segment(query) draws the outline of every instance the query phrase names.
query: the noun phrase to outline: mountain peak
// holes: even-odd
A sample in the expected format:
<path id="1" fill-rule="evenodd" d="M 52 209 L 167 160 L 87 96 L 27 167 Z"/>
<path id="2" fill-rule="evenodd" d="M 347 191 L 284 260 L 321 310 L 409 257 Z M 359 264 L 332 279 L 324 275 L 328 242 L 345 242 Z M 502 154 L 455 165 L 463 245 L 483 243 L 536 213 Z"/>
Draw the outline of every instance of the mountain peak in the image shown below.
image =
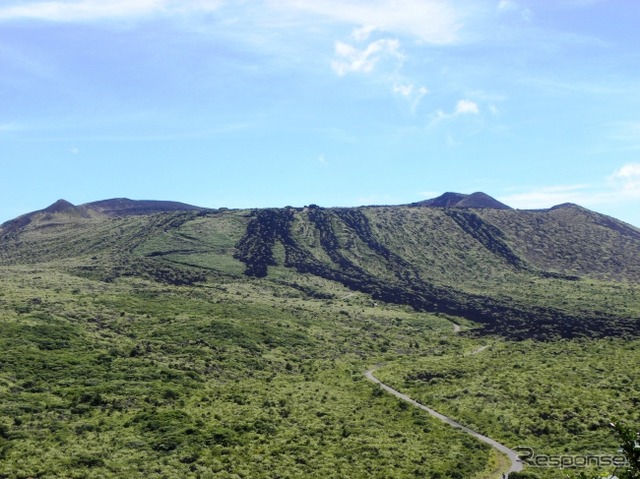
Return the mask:
<path id="1" fill-rule="evenodd" d="M 126 198 L 112 198 L 114 199 L 103 200 L 85 204 L 82 207 L 89 210 L 95 211 L 108 216 L 126 216 L 173 212 L 178 211 L 195 211 L 202 210 L 203 208 L 183 203 L 171 201 L 145 200 L 133 200 Z"/>
<path id="2" fill-rule="evenodd" d="M 504 209 L 512 209 L 509 206 L 502 203 L 485 193 L 481 192 L 477 192 L 470 194 L 466 194 L 451 192 L 447 192 L 438 197 L 414 203 L 409 206 L 428 207 L 453 208 L 481 208 Z"/>
<path id="3" fill-rule="evenodd" d="M 54 203 L 42 210 L 42 212 L 51 213 L 57 213 L 76 208 L 74 207 L 76 206 L 64 199 L 59 199 Z"/>
<path id="4" fill-rule="evenodd" d="M 564 203 L 553 206 L 548 210 L 550 211 L 566 209 L 584 209 L 584 208 L 574 203 L 566 202 L 568 203 Z"/>
<path id="5" fill-rule="evenodd" d="M 126 198 L 116 198 L 83 204 L 77 206 L 66 200 L 60 199 L 46 208 L 21 215 L 0 225 L 4 233 L 18 231 L 31 224 L 37 225 L 54 221 L 72 221 L 100 217 L 122 217 L 182 211 L 201 211 L 205 209 L 180 202 L 149 200 L 133 200 Z"/>

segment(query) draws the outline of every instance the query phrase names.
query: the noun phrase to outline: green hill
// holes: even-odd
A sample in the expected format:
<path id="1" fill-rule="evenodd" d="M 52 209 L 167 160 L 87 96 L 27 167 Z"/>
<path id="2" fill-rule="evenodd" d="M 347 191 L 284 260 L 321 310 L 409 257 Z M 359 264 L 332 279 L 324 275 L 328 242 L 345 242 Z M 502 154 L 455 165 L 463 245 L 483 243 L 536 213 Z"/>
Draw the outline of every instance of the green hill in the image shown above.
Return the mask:
<path id="1" fill-rule="evenodd" d="M 513 338 L 636 335 L 640 332 L 637 289 L 640 278 L 640 230 L 616 220 L 571 204 L 542 211 L 519 211 L 507 208 L 444 206 L 409 206 L 324 209 L 317 207 L 241 211 L 235 210 L 210 211 L 173 203 L 113 200 L 76 207 L 57 203 L 51 207 L 2 225 L 0 259 L 4 265 L 65 260 L 71 272 L 101 279 L 140 275 L 176 284 L 191 284 L 221 274 L 244 274 L 250 277 L 285 277 L 294 282 L 296 274 L 316 276 L 371 295 L 374 299 L 411 306 L 418 311 L 443 313 L 463 317 L 483 325 L 482 332 L 502 334 Z M 469 198 L 462 194 L 457 203 Z"/>
<path id="2" fill-rule="evenodd" d="M 571 204 L 534 212 L 497 207 L 488 195 L 456 195 L 454 203 L 352 208 L 206 209 L 170 202 L 110 200 L 77 206 L 63 201 L 0 226 L 0 478 L 53 477 L 333 478 L 500 477 L 499 460 L 490 449 L 387 396 L 363 379 L 362 372 L 373 364 L 387 364 L 379 372 L 385 380 L 513 447 L 530 445 L 547 452 L 605 452 L 616 447 L 605 426 L 612 417 L 639 422 L 637 390 L 640 319 L 640 231 L 630 225 Z M 538 477 L 557 477 L 558 471 L 539 470 Z M 452 322 L 463 329 L 456 335 Z"/>

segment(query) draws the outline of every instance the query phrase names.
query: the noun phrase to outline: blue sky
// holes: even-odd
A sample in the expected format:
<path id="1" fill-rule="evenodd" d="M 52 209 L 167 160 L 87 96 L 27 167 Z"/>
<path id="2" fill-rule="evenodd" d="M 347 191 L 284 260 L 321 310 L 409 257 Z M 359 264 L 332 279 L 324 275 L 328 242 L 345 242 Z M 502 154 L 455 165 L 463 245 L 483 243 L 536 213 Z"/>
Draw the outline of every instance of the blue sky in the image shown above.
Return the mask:
<path id="1" fill-rule="evenodd" d="M 2 0 L 0 6 L 0 222 L 64 198 L 76 204 L 113 197 L 174 200 L 210 207 L 256 207 L 315 204 L 330 206 L 409 203 L 451 191 L 469 193 L 482 190 L 516 208 L 540 208 L 570 201 L 640 226 L 640 3 L 626 0 L 313 0 Z"/>

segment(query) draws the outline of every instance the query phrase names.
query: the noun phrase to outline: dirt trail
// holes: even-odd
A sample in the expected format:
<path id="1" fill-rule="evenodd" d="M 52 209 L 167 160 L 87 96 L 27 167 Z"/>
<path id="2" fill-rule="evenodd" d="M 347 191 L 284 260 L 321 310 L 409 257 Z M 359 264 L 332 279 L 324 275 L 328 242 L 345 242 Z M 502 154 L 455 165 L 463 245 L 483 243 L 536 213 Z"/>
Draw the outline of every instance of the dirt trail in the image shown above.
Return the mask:
<path id="1" fill-rule="evenodd" d="M 451 418 L 440 413 L 418 402 L 406 395 L 381 382 L 372 374 L 379 368 L 374 368 L 365 372 L 365 377 L 372 382 L 377 384 L 387 392 L 404 401 L 428 413 L 432 416 L 446 423 L 471 435 L 481 441 L 489 445 L 509 458 L 510 466 L 504 473 L 508 474 L 512 472 L 517 472 L 523 469 L 522 463 L 519 459 L 517 452 L 492 439 L 477 432 L 467 427 L 460 424 Z"/>

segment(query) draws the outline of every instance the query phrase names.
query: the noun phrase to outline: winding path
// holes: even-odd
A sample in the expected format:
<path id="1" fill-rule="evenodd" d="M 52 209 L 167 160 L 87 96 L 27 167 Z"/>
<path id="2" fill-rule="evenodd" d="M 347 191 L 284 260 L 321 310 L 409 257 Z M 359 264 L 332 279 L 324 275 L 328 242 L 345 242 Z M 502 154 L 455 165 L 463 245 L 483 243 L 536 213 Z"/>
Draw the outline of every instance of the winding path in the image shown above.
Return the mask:
<path id="1" fill-rule="evenodd" d="M 378 380 L 373 373 L 379 368 L 374 368 L 365 372 L 365 377 L 372 382 L 379 385 L 385 390 L 396 397 L 428 413 L 432 416 L 446 423 L 471 435 L 481 441 L 489 445 L 507 457 L 511 464 L 506 473 L 517 472 L 523 469 L 522 463 L 519 459 L 517 452 L 494 440 L 458 423 L 452 419 L 426 406 L 419 403 L 408 396 L 394 389 Z"/>

